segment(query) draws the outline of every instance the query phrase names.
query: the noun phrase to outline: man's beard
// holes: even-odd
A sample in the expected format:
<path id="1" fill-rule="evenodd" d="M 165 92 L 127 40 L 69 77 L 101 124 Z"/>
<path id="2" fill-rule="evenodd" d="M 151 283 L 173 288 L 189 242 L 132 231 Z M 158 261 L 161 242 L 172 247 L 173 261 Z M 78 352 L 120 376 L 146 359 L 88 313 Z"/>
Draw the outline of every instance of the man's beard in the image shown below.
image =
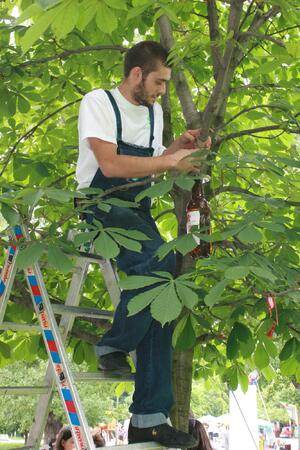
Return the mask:
<path id="1" fill-rule="evenodd" d="M 140 105 L 149 107 L 150 106 L 154 103 L 152 103 L 149 101 L 149 95 L 148 95 L 145 87 L 144 80 L 142 80 L 138 86 L 137 86 L 135 91 L 133 93 L 133 97 L 136 102 Z"/>

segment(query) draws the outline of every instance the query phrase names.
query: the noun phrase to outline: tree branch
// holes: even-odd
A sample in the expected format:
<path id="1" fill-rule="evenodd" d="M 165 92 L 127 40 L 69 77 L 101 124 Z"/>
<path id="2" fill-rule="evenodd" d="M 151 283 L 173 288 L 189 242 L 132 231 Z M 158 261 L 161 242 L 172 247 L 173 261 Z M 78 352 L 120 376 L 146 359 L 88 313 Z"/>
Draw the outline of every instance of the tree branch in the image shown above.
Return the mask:
<path id="1" fill-rule="evenodd" d="M 256 105 L 242 110 L 238 113 L 230 118 L 228 121 L 223 124 L 218 128 L 216 129 L 222 129 L 226 127 L 226 126 L 237 118 L 241 115 L 251 111 L 255 109 L 263 108 L 278 109 L 283 109 L 278 106 L 265 104 L 259 104 L 261 105 Z"/>
<path id="2" fill-rule="evenodd" d="M 183 71 L 174 69 L 173 72 L 172 77 L 181 105 L 184 117 L 187 123 L 188 128 L 199 127 L 200 116 L 193 101 L 190 89 L 187 81 Z M 171 25 L 169 19 L 166 15 L 161 15 L 158 20 L 158 23 L 160 31 L 161 41 L 162 45 L 169 51 L 173 46 L 174 42 Z"/>
<path id="3" fill-rule="evenodd" d="M 281 198 L 277 198 L 263 197 L 250 191 L 246 189 L 234 186 L 222 186 L 214 190 L 215 196 L 216 196 L 224 192 L 229 192 L 239 194 L 243 194 L 247 195 L 251 197 L 262 199 L 265 198 L 269 200 L 275 200 L 283 202 L 286 206 L 294 206 L 298 207 L 300 206 L 300 202 L 282 199 Z"/>
<path id="4" fill-rule="evenodd" d="M 215 0 L 208 0 L 207 3 L 208 17 L 209 29 L 211 44 L 211 50 L 213 67 L 214 75 L 215 80 L 217 80 L 219 70 L 222 65 L 222 59 L 221 54 L 219 48 L 219 41 L 220 37 L 219 24 L 216 2 Z"/>
<path id="5" fill-rule="evenodd" d="M 209 130 L 214 124 L 218 126 L 219 123 L 222 123 L 222 118 L 224 114 L 226 107 L 230 85 L 235 67 L 233 59 L 235 47 L 236 47 L 236 38 L 239 28 L 241 15 L 242 13 L 243 1 L 239 0 L 232 0 L 229 14 L 227 30 L 227 35 L 232 35 L 227 41 L 222 62 L 222 66 L 219 71 L 215 87 L 207 104 L 203 114 L 203 126 L 204 130 Z"/>
<path id="6" fill-rule="evenodd" d="M 260 127 L 251 129 L 243 130 L 229 134 L 228 135 L 217 138 L 217 143 L 219 144 L 228 140 L 232 139 L 246 135 L 252 135 L 256 133 L 267 132 L 265 131 L 281 130 L 292 133 L 299 134 L 299 130 L 293 129 L 284 128 L 283 126 L 277 125 L 271 125 L 273 126 Z"/>
<path id="7" fill-rule="evenodd" d="M 168 84 L 167 86 L 165 95 L 163 95 L 162 100 L 163 118 L 164 122 L 163 133 L 163 142 L 166 147 L 170 146 L 172 143 L 174 139 L 173 131 L 172 127 L 171 112 L 170 92 L 170 88 Z"/>
<path id="8" fill-rule="evenodd" d="M 244 50 L 241 46 L 245 48 L 253 34 L 257 34 L 257 32 L 261 26 L 271 18 L 277 15 L 280 11 L 280 7 L 276 6 L 271 8 L 263 15 L 261 8 L 258 8 L 258 10 L 254 17 L 252 22 L 246 32 L 242 33 L 238 40 L 240 47 L 236 48 L 234 57 L 235 61 L 236 68 L 240 63 L 244 55 Z"/>
<path id="9" fill-rule="evenodd" d="M 245 37 L 254 37 L 258 39 L 259 40 L 268 40 L 276 44 L 277 45 L 282 47 L 285 48 L 285 45 L 283 41 L 278 39 L 274 38 L 270 35 L 263 34 L 251 32 L 246 32 L 242 33 L 239 33 L 238 37 L 243 39 Z"/>
<path id="10" fill-rule="evenodd" d="M 44 58 L 29 60 L 22 63 L 12 67 L 15 68 L 22 68 L 33 65 L 41 64 L 58 59 L 65 59 L 72 55 L 84 53 L 94 51 L 113 50 L 118 51 L 122 53 L 126 52 L 128 49 L 122 46 L 116 45 L 97 45 L 95 46 L 88 46 L 76 49 L 72 49 L 66 50 L 61 53 L 49 56 Z"/>

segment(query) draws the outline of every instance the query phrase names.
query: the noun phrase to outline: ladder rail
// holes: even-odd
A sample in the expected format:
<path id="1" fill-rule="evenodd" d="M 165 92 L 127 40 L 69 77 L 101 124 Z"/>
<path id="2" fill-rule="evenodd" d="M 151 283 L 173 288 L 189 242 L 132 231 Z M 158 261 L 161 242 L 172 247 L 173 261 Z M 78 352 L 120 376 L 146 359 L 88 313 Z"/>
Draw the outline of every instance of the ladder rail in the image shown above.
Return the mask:
<path id="1" fill-rule="evenodd" d="M 51 362 L 55 379 L 71 428 L 75 444 L 77 450 L 83 450 L 87 448 L 90 450 L 94 450 L 94 445 L 85 416 L 83 412 L 79 397 L 69 365 L 67 356 L 58 328 L 45 285 L 44 284 L 42 275 L 38 264 L 34 263 L 31 267 L 26 268 L 24 272 L 33 302 L 36 314 L 42 328 L 42 333 L 49 359 Z M 28 242 L 30 239 L 24 226 L 15 226 L 14 233 L 17 240 L 24 238 Z M 74 316 L 70 316 L 70 321 L 73 325 Z"/>
<path id="2" fill-rule="evenodd" d="M 0 325 L 2 324 L 10 294 L 14 280 L 17 268 L 16 264 L 16 260 L 18 252 L 18 247 L 17 249 L 15 245 L 11 245 L 8 250 L 7 255 L 0 277 Z"/>
<path id="3" fill-rule="evenodd" d="M 28 444 L 34 447 L 35 450 L 39 450 L 39 444 L 41 441 L 54 393 L 53 377 L 54 376 L 51 363 L 49 362 L 44 380 L 44 384 L 49 386 L 47 391 L 41 395 L 37 403 L 35 413 L 35 417 L 28 436 Z M 77 264 L 73 273 L 65 305 L 68 306 L 76 306 L 79 302 L 79 298 L 82 285 L 87 273 L 88 267 L 88 262 L 82 259 L 78 259 Z M 67 338 L 68 333 L 71 329 L 74 321 L 74 316 L 68 318 L 63 314 L 58 327 L 61 333 L 61 338 L 64 343 Z"/>

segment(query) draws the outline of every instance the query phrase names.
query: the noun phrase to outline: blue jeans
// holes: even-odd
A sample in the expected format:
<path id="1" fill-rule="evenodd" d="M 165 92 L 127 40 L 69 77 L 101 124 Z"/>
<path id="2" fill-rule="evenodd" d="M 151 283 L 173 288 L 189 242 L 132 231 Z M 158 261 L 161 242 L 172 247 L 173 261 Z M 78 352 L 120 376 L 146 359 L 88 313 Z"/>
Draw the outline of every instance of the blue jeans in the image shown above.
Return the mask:
<path id="1" fill-rule="evenodd" d="M 135 379 L 135 390 L 132 403 L 129 409 L 132 414 L 132 424 L 140 428 L 154 426 L 166 422 L 173 400 L 171 376 L 172 364 L 172 340 L 173 324 L 162 325 L 151 316 L 149 306 L 131 317 L 127 317 L 127 304 L 134 296 L 154 287 L 150 286 L 139 289 L 122 291 L 120 301 L 115 312 L 112 328 L 106 333 L 96 347 L 96 353 L 101 356 L 116 351 L 122 351 L 127 353 L 136 349 L 137 361 Z M 174 274 L 175 268 L 175 255 L 171 252 L 160 262 L 154 254 L 163 242 L 153 219 L 148 211 L 130 209 L 113 206 L 107 215 L 95 208 L 95 216 L 103 223 L 104 227 L 120 227 L 130 230 L 139 230 L 148 236 L 151 240 L 141 241 L 142 247 L 141 253 L 135 252 L 122 247 L 117 259 L 117 266 L 128 275 L 151 275 L 155 271 L 166 271 Z"/>

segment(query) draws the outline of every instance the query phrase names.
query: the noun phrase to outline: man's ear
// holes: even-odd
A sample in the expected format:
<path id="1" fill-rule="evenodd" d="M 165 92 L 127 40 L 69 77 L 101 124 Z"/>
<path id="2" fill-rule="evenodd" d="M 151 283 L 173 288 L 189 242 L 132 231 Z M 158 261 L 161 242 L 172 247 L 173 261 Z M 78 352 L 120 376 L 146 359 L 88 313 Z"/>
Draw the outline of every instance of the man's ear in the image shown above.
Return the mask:
<path id="1" fill-rule="evenodd" d="M 133 67 L 130 73 L 130 77 L 131 76 L 133 81 L 135 81 L 135 83 L 138 83 L 142 81 L 142 71 L 141 67 L 135 66 L 137 67 Z"/>

